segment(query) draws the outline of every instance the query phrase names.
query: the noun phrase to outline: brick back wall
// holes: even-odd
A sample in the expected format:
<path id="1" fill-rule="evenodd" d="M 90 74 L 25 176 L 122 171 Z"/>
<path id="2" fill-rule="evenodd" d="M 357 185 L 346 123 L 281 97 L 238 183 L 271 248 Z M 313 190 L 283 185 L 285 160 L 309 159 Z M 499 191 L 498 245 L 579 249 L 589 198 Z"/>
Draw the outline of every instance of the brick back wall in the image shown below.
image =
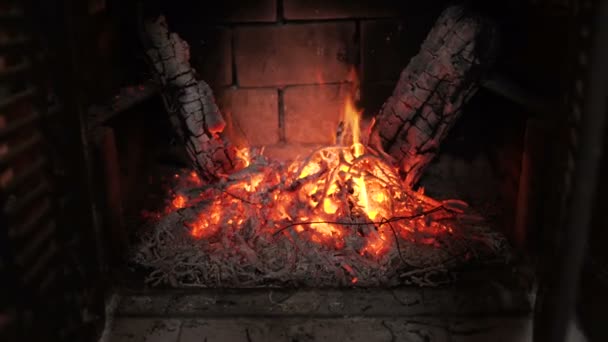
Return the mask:
<path id="1" fill-rule="evenodd" d="M 171 26 L 191 44 L 191 61 L 201 78 L 209 82 L 214 90 L 221 109 L 230 122 L 229 134 L 236 143 L 256 146 L 265 145 L 270 155 L 274 150 L 279 157 L 292 157 L 285 146 L 295 146 L 294 151 L 306 152 L 306 147 L 312 147 L 331 142 L 340 117 L 343 101 L 350 88 L 349 69 L 356 68 L 362 83 L 360 104 L 368 116 L 375 113 L 390 94 L 401 71 L 415 54 L 441 8 L 438 3 L 436 11 L 411 11 L 403 7 L 403 1 L 389 0 L 364 1 L 358 0 L 272 0 L 246 1 L 231 0 L 223 2 L 220 8 L 211 10 L 192 6 L 180 13 L 167 13 Z"/>

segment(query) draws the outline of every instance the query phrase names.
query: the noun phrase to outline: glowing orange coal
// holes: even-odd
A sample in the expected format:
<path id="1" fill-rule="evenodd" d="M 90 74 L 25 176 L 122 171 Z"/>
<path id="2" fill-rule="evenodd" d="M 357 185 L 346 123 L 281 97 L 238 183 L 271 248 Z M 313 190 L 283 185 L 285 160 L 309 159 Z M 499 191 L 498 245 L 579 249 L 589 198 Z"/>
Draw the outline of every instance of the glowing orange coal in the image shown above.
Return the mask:
<path id="1" fill-rule="evenodd" d="M 180 209 L 185 208 L 187 203 L 187 198 L 183 195 L 179 194 L 175 196 L 171 203 L 174 209 Z"/>
<path id="2" fill-rule="evenodd" d="M 249 149 L 241 149 L 236 153 L 243 167 L 224 182 L 201 195 L 197 203 L 188 203 L 186 196 L 178 195 L 170 202 L 174 210 L 191 206 L 199 209 L 197 217 L 187 224 L 193 237 L 199 239 L 212 239 L 219 234 L 238 235 L 243 230 L 254 231 L 259 235 L 296 234 L 312 242 L 328 248 L 341 249 L 354 240 L 364 241 L 356 249 L 359 254 L 377 258 L 381 257 L 394 246 L 397 239 L 410 239 L 425 244 L 434 245 L 436 235 L 450 233 L 451 229 L 433 216 L 440 203 L 406 187 L 398 176 L 397 170 L 379 155 L 365 146 L 361 140 L 361 111 L 355 105 L 357 86 L 353 75 L 354 90 L 344 98 L 341 127 L 335 144 L 317 150 L 306 156 L 286 165 L 253 156 Z M 188 176 L 194 183 L 201 184 L 195 173 Z M 352 283 L 358 279 L 353 274 Z"/>
<path id="3" fill-rule="evenodd" d="M 202 184 L 202 182 L 199 176 L 195 171 L 191 171 L 188 176 L 188 181 L 192 183 L 197 186 L 201 186 Z"/>

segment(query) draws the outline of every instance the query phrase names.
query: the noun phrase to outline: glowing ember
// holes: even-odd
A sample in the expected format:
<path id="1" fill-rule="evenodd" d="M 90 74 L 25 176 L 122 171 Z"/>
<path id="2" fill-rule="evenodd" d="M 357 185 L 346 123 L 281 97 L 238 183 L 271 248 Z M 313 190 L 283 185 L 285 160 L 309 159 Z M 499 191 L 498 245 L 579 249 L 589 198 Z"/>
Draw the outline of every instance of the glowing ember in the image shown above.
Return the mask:
<path id="1" fill-rule="evenodd" d="M 438 234 L 451 234 L 452 228 L 439 222 L 436 212 L 442 210 L 444 216 L 451 215 L 442 204 L 425 196 L 422 191 L 415 192 L 405 187 L 399 177 L 396 169 L 361 143 L 360 130 L 360 111 L 355 107 L 353 96 L 347 96 L 343 110 L 341 129 L 335 144 L 318 150 L 306 157 L 287 165 L 267 161 L 262 155 L 245 148 L 238 151 L 237 156 L 242 167 L 224 183 L 205 192 L 193 202 L 182 195 L 175 196 L 171 202 L 171 210 L 194 207 L 199 211 L 197 217 L 186 224 L 190 229 L 191 236 L 198 239 L 217 239 L 217 234 L 235 234 L 246 228 L 261 235 L 298 234 L 303 238 L 328 248 L 341 249 L 352 240 L 363 240 L 357 249 L 360 255 L 380 258 L 392 248 L 397 238 L 410 240 L 422 244 L 433 245 Z M 201 182 L 194 171 L 184 176 L 175 175 L 176 179 L 185 178 L 194 185 L 201 186 Z M 354 284 L 358 280 L 352 269 L 348 268 Z"/>
<path id="2" fill-rule="evenodd" d="M 214 235 L 218 231 L 220 222 L 222 218 L 221 206 L 222 202 L 217 201 L 212 204 L 210 213 L 200 213 L 196 221 L 192 222 L 188 224 L 191 228 L 191 235 L 196 238 L 201 238 L 210 237 Z"/>
<path id="3" fill-rule="evenodd" d="M 188 181 L 197 186 L 201 186 L 202 184 L 202 182 L 199 176 L 195 171 L 191 171 L 188 176 Z"/>
<path id="4" fill-rule="evenodd" d="M 420 286 L 439 286 L 453 281 L 452 271 L 475 262 L 480 264 L 506 261 L 510 257 L 505 237 L 492 231 L 460 200 L 439 201 L 426 196 L 423 189 L 413 190 L 401 180 L 397 169 L 385 159 L 385 154 L 367 147 L 361 133 L 360 112 L 355 105 L 355 95 L 345 98 L 340 124 L 336 129 L 334 144 L 316 150 L 290 163 L 267 159 L 261 150 L 242 148 L 236 152 L 235 172 L 213 184 L 204 184 L 195 171 L 183 170 L 166 178 L 171 182 L 166 208 L 158 213 L 143 212 L 152 227 L 143 231 L 134 261 L 150 271 L 145 281 L 152 285 L 219 287 L 300 286 L 355 286 L 362 287 L 413 284 Z"/>
<path id="5" fill-rule="evenodd" d="M 178 194 L 173 200 L 171 203 L 174 209 L 181 209 L 185 207 L 187 202 L 187 200 L 185 196 L 180 194 Z"/>

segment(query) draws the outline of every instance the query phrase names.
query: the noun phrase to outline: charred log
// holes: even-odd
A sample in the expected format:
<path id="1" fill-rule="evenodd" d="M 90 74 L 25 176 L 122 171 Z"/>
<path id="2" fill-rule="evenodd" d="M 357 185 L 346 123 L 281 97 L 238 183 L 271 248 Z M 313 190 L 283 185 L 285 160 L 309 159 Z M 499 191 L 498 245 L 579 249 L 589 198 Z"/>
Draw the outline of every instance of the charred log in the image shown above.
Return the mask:
<path id="1" fill-rule="evenodd" d="M 189 62 L 190 53 L 188 44 L 175 33 L 169 32 L 165 18 L 161 16 L 153 20 L 147 20 L 144 24 L 144 44 L 147 56 L 154 72 L 162 86 L 162 93 L 165 106 L 170 116 L 170 120 L 176 132 L 182 139 L 192 163 L 203 179 L 214 180 L 234 170 L 235 150 L 222 134 L 226 124 L 217 106 L 211 89 L 208 84 L 195 78 L 195 73 Z"/>
<path id="2" fill-rule="evenodd" d="M 386 101 L 376 119 L 370 137 L 370 145 L 390 155 L 400 167 L 407 185 L 412 186 L 419 180 L 425 168 L 437 154 L 441 143 L 461 113 L 463 104 L 477 91 L 481 79 L 494 57 L 496 32 L 494 27 L 481 17 L 470 14 L 462 7 L 450 7 L 442 13 L 422 45 L 419 53 L 414 57 L 403 71 L 391 97 Z"/>

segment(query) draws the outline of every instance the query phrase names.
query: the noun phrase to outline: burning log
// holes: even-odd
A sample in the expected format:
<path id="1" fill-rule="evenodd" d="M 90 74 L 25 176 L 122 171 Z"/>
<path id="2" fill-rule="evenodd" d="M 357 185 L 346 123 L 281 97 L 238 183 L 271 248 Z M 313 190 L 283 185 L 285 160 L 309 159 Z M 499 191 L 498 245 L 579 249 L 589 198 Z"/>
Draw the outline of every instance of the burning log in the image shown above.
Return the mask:
<path id="1" fill-rule="evenodd" d="M 477 91 L 480 80 L 494 57 L 496 32 L 494 27 L 481 17 L 469 14 L 461 7 L 450 7 L 443 12 L 423 43 L 420 52 L 414 57 L 403 71 L 391 97 L 385 103 L 375 120 L 370 137 L 370 145 L 376 149 L 388 153 L 398 163 L 405 180 L 406 185 L 411 187 L 419 180 L 425 168 L 437 154 L 441 143 L 460 115 L 463 106 L 472 95 Z"/>
<path id="2" fill-rule="evenodd" d="M 161 16 L 153 20 L 147 20 L 144 24 L 144 35 L 143 39 L 147 56 L 154 72 L 162 86 L 163 101 L 170 116 L 170 120 L 177 134 L 183 139 L 188 153 L 195 168 L 205 180 L 214 180 L 229 173 L 235 166 L 235 150 L 222 134 L 226 124 L 215 102 L 212 91 L 208 84 L 201 80 L 196 80 L 194 71 L 189 62 L 190 53 L 188 44 L 175 33 L 169 32 L 165 18 Z"/>

